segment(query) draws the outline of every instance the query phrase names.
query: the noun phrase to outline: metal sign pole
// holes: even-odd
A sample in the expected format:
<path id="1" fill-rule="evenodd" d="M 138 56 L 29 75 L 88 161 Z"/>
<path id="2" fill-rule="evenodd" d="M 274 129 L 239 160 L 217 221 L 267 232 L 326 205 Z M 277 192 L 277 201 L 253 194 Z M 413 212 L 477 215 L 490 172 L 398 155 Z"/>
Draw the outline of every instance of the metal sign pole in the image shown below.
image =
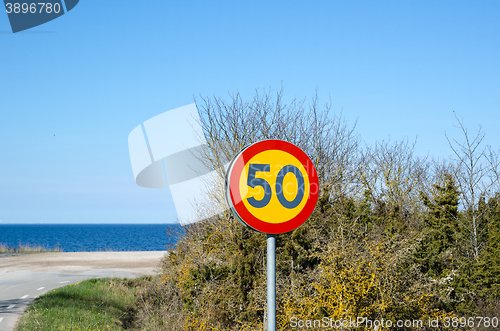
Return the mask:
<path id="1" fill-rule="evenodd" d="M 276 234 L 267 234 L 267 331 L 276 331 Z"/>
<path id="2" fill-rule="evenodd" d="M 225 199 L 231 212 L 238 221 L 251 229 L 267 234 L 267 310 L 264 314 L 263 326 L 267 326 L 267 331 L 276 331 L 276 235 L 292 231 L 304 223 L 314 210 L 318 199 L 319 191 L 319 182 L 316 170 L 312 161 L 300 148 L 286 141 L 270 139 L 258 142 L 246 147 L 237 154 L 230 163 L 226 173 L 225 182 Z M 294 175 L 298 186 L 293 191 L 295 198 L 291 201 L 285 196 L 282 188 L 290 183 L 284 184 L 284 178 L 290 173 Z M 270 203 L 274 194 L 278 203 Z M 288 165 L 282 166 L 285 155 Z M 265 193 L 263 197 L 259 195 L 263 189 Z M 268 173 L 263 177 L 260 173 Z M 275 184 L 275 191 L 271 189 Z M 294 216 L 290 216 L 292 211 Z"/>

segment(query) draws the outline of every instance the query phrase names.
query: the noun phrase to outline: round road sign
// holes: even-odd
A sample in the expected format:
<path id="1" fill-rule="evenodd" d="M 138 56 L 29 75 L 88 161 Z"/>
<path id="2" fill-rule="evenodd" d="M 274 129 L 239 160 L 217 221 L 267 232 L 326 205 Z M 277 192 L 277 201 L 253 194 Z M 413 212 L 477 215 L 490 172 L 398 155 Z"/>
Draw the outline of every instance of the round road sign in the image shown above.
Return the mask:
<path id="1" fill-rule="evenodd" d="M 232 161 L 226 174 L 226 200 L 234 216 L 243 224 L 257 231 L 272 234 L 284 233 L 293 230 L 302 224 L 310 215 L 314 209 L 317 202 L 319 190 L 317 173 L 311 160 L 301 149 L 290 143 L 280 140 L 265 140 L 253 144 L 243 149 Z"/>

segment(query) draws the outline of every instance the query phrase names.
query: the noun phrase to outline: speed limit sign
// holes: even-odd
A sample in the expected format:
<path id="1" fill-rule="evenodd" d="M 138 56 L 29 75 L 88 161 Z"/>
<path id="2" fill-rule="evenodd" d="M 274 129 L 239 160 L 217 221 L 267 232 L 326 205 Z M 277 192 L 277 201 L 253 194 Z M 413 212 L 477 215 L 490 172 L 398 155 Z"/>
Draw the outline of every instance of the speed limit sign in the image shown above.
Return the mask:
<path id="1" fill-rule="evenodd" d="M 264 233 L 275 234 L 289 232 L 300 226 L 310 215 L 314 209 L 318 198 L 319 189 L 317 173 L 311 160 L 300 148 L 288 142 L 280 140 L 266 140 L 252 144 L 241 151 L 232 161 L 226 174 L 226 199 L 231 211 L 240 222 L 253 229 Z"/>

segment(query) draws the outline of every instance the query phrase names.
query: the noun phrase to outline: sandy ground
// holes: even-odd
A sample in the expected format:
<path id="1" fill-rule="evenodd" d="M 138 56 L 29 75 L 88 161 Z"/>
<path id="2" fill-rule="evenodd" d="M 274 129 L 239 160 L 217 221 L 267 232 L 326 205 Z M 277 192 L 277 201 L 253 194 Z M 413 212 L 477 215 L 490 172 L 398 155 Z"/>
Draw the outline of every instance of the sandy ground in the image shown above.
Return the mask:
<path id="1" fill-rule="evenodd" d="M 47 253 L 11 254 L 3 256 L 0 253 L 0 274 L 4 273 L 24 271 L 42 272 L 79 273 L 93 269 L 109 269 L 122 270 L 140 274 L 153 274 L 160 260 L 166 253 L 166 251 L 142 251 L 140 252 L 63 252 Z"/>

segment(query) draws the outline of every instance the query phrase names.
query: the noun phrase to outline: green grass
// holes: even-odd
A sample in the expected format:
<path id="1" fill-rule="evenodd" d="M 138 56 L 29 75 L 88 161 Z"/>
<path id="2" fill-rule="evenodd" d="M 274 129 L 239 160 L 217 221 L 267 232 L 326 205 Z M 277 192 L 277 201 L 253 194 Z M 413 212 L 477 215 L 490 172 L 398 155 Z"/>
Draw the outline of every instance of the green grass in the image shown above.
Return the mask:
<path id="1" fill-rule="evenodd" d="M 30 253 L 51 252 L 58 252 L 63 251 L 58 247 L 56 247 L 52 249 L 49 249 L 40 245 L 34 246 L 18 243 L 18 247 L 12 248 L 0 243 L 0 253 Z"/>
<path id="2" fill-rule="evenodd" d="M 144 277 L 132 280 L 122 279 L 91 279 L 57 289 L 43 295 L 38 298 L 30 305 L 20 320 L 16 331 L 39 331 L 72 330 L 76 331 L 85 330 L 123 330 L 130 329 L 133 325 L 135 314 L 134 302 L 136 294 L 143 285 L 151 281 L 151 277 Z"/>

